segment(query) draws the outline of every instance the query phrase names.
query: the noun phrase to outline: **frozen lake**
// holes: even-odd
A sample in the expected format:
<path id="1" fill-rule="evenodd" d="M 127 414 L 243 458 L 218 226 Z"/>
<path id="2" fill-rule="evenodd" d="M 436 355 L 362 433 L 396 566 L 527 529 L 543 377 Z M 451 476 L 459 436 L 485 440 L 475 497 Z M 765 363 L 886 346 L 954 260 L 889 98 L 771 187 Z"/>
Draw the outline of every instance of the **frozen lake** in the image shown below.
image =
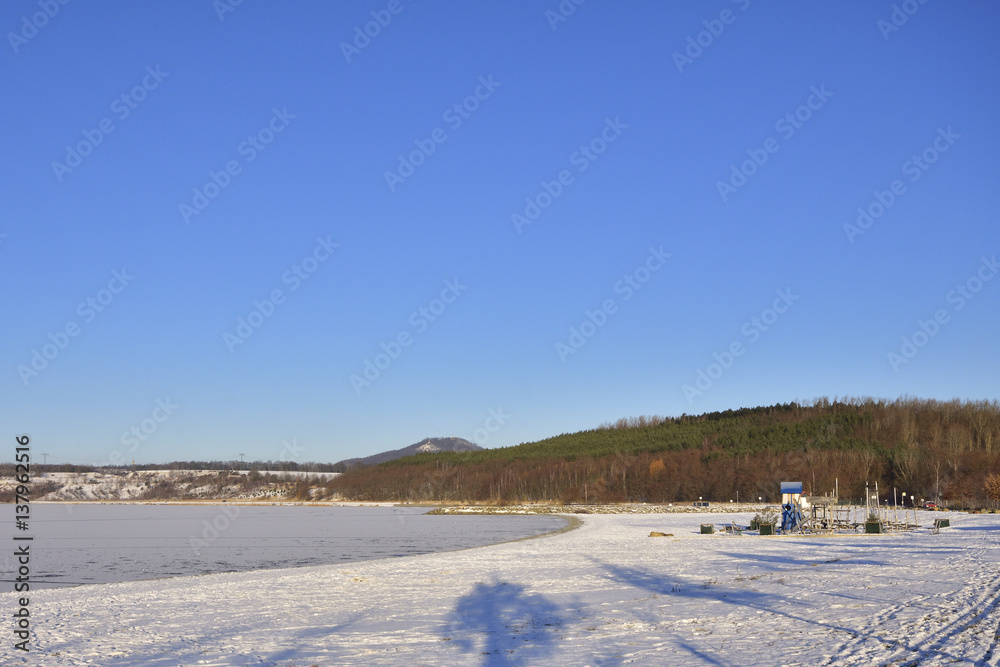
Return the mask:
<path id="1" fill-rule="evenodd" d="M 550 516 L 426 516 L 427 507 L 358 507 L 302 506 L 55 504 L 32 504 L 32 589 L 128 581 L 167 577 L 351 562 L 462 549 L 538 535 L 565 527 L 566 519 Z M 3 580 L 9 585 L 13 564 L 9 555 L 4 555 Z"/>

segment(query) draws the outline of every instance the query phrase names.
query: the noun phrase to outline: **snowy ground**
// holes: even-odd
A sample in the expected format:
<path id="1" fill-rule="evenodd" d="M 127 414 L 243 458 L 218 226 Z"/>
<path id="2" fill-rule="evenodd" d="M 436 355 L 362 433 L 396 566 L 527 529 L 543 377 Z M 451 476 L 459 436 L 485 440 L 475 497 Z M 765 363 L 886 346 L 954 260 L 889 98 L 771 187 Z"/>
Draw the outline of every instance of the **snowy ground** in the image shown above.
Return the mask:
<path id="1" fill-rule="evenodd" d="M 0 663 L 52 665 L 324 665 L 774 665 L 998 665 L 1000 611 L 1000 515 L 921 513 L 921 523 L 948 516 L 953 526 L 934 536 L 926 529 L 905 535 L 816 537 L 697 535 L 700 522 L 746 521 L 750 515 L 686 514 L 586 515 L 579 529 L 546 537 L 455 552 L 338 565 L 32 591 L 33 652 L 25 661 L 8 634 L 0 648 Z M 15 593 L 2 594 L 4 609 L 13 608 Z M 653 529 L 676 537 L 647 537 Z"/>
<path id="2" fill-rule="evenodd" d="M 304 479 L 316 484 L 321 484 L 339 475 L 335 473 L 296 471 L 291 472 L 271 471 L 256 471 L 261 475 L 271 475 L 275 480 L 269 485 L 250 490 L 236 484 L 230 484 L 220 489 L 218 484 L 221 478 L 219 470 L 149 470 L 131 471 L 124 469 L 115 472 L 84 472 L 80 473 L 54 472 L 40 474 L 33 478 L 33 484 L 56 484 L 56 488 L 46 493 L 43 498 L 52 501 L 135 501 L 161 482 L 175 483 L 174 491 L 170 496 L 176 500 L 196 500 L 200 498 L 237 498 L 263 500 L 286 496 L 288 485 L 281 482 Z M 17 484 L 15 476 L 0 478 L 0 490 L 12 492 Z M 250 475 L 250 470 L 222 471 L 227 475 Z M 182 479 L 194 479 L 194 482 L 181 482 Z M 43 500 L 35 497 L 34 501 Z"/>

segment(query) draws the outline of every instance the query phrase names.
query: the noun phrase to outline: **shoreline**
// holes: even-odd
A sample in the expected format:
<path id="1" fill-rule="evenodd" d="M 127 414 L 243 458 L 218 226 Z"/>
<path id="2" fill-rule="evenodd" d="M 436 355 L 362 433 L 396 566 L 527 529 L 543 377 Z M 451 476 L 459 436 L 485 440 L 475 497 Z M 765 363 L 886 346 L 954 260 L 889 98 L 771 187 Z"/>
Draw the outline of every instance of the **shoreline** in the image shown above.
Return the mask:
<path id="1" fill-rule="evenodd" d="M 32 500 L 34 505 L 74 505 L 199 506 L 295 507 L 368 507 L 429 508 L 431 514 L 450 515 L 518 515 L 541 514 L 583 515 L 600 514 L 735 514 L 761 511 L 766 508 L 780 509 L 780 503 L 713 503 L 705 507 L 693 506 L 693 503 L 658 503 L 562 504 L 542 501 L 537 502 L 498 504 L 453 501 L 431 502 L 323 500 L 318 501 L 247 498 L 236 497 L 207 499 L 158 499 L 144 500 L 122 499 L 74 499 Z M 891 509 L 899 511 L 944 512 L 975 514 L 999 514 L 999 509 L 963 509 L 908 507 L 899 506 Z M 859 507 L 859 505 L 842 505 L 846 507 Z"/>

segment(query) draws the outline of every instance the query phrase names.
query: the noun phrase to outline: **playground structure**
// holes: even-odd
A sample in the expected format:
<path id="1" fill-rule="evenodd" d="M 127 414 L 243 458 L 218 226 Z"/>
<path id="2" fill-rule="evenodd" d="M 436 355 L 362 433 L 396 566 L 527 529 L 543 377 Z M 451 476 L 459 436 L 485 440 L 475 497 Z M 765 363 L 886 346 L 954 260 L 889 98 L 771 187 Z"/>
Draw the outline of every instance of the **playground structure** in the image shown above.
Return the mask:
<path id="1" fill-rule="evenodd" d="M 781 513 L 780 524 L 775 532 L 779 534 L 828 534 L 865 532 L 870 533 L 895 533 L 918 529 L 916 508 L 899 507 L 895 502 L 890 506 L 887 499 L 884 507 L 880 504 L 877 482 L 873 496 L 866 485 L 866 502 L 864 506 L 840 505 L 837 489 L 832 495 L 810 497 L 803 493 L 803 484 L 799 482 L 781 482 Z"/>
<path id="2" fill-rule="evenodd" d="M 904 506 L 901 510 L 895 502 L 895 489 L 893 505 L 890 507 L 887 499 L 884 506 L 880 505 L 878 486 L 876 481 L 874 496 L 866 484 L 866 495 L 865 522 L 866 532 L 902 532 L 916 529 L 920 527 L 917 521 L 916 506 L 909 510 L 905 507 L 905 493 L 903 494 Z M 870 530 L 869 527 L 876 524 L 880 526 L 879 530 Z M 909 521 L 912 510 L 912 523 Z"/>

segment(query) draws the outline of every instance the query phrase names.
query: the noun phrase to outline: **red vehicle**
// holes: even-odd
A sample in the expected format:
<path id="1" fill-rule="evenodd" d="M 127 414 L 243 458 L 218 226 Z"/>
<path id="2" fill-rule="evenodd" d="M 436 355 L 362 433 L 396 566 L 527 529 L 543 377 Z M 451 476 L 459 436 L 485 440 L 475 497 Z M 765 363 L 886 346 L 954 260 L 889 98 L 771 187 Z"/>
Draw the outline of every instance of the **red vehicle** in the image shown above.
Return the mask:
<path id="1" fill-rule="evenodd" d="M 923 508 L 928 509 L 936 509 L 938 508 L 937 504 L 931 501 L 927 501 L 923 503 Z"/>

